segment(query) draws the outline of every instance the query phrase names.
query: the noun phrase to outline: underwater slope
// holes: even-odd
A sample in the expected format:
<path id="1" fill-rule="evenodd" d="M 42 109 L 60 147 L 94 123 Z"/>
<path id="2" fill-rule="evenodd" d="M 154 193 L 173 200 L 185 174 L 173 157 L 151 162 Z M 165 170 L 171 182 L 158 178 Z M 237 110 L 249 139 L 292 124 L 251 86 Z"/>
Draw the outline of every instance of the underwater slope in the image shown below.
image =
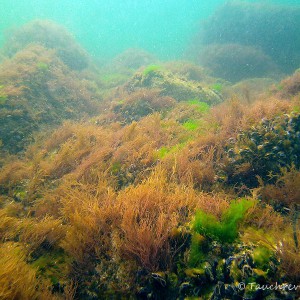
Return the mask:
<path id="1" fill-rule="evenodd" d="M 300 181 L 299 159 L 300 105 L 299 71 L 257 96 L 258 84 L 242 82 L 242 88 L 208 76 L 203 69 L 186 62 L 167 63 L 145 66 L 138 64 L 135 70 L 122 71 L 127 77 L 122 84 L 116 84 L 115 74 L 105 70 L 105 74 L 74 70 L 63 61 L 58 50 L 41 42 L 23 46 L 1 65 L 1 113 L 15 116 L 1 127 L 4 150 L 15 152 L 23 150 L 19 157 L 3 154 L 1 158 L 0 189 L 0 299 L 177 299 L 201 298 L 206 299 L 297 299 L 300 292 L 296 290 L 300 277 L 299 227 Z M 44 134 L 30 141 L 30 132 L 53 126 Z M 290 288 L 266 289 L 259 288 L 271 284 Z M 15 141 L 15 130 L 25 134 Z"/>

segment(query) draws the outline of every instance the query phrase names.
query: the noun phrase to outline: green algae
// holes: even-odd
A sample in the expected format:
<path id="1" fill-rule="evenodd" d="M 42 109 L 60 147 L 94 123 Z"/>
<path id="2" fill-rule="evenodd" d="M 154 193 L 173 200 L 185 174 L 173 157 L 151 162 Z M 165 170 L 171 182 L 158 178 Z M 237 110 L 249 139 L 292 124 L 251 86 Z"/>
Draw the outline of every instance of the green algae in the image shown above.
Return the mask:
<path id="1" fill-rule="evenodd" d="M 195 107 L 195 108 L 198 112 L 205 113 L 209 111 L 210 107 L 206 102 L 201 102 L 200 100 L 196 99 L 190 99 L 192 100 L 188 100 L 187 103 L 192 106 Z"/>
<path id="2" fill-rule="evenodd" d="M 154 156 L 157 159 L 162 159 L 166 157 L 166 156 L 170 154 L 174 154 L 176 153 L 185 147 L 187 143 L 185 142 L 181 142 L 183 143 L 179 143 L 171 147 L 165 146 L 162 147 L 157 150 Z"/>
<path id="3" fill-rule="evenodd" d="M 228 209 L 223 213 L 220 221 L 213 215 L 201 211 L 197 211 L 193 225 L 193 229 L 198 233 L 213 239 L 217 240 L 223 243 L 231 243 L 237 238 L 238 234 L 238 224 L 243 218 L 247 210 L 254 205 L 254 201 L 251 201 L 246 199 L 242 199 L 239 201 L 232 201 Z"/>
<path id="4" fill-rule="evenodd" d="M 143 71 L 143 75 L 146 76 L 150 75 L 150 74 L 160 70 L 162 69 L 161 66 L 157 65 L 150 65 L 146 67 Z"/>
<path id="5" fill-rule="evenodd" d="M 194 131 L 199 128 L 199 122 L 198 120 L 194 120 L 190 119 L 191 120 L 187 120 L 184 124 L 183 122 L 183 126 L 182 124 L 183 128 L 189 131 Z"/>

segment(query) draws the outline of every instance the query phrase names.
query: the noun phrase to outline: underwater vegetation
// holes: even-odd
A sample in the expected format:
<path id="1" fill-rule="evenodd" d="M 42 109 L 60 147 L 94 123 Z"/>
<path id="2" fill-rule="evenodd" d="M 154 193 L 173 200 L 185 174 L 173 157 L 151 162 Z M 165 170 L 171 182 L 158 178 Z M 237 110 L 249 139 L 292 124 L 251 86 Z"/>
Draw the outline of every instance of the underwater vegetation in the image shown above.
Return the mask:
<path id="1" fill-rule="evenodd" d="M 213 240 L 217 240 L 224 243 L 228 242 L 232 242 L 238 237 L 238 233 L 237 228 L 238 222 L 242 220 L 246 211 L 254 204 L 242 198 L 240 202 L 231 202 L 227 210 L 223 212 L 220 222 L 214 215 L 207 214 L 200 211 L 196 213 L 194 222 L 193 226 L 193 230 L 197 233 L 205 236 Z"/>
<path id="2" fill-rule="evenodd" d="M 251 3 L 244 1 L 228 1 L 216 10 L 216 11 L 209 19 L 204 22 L 198 34 L 191 45 L 191 52 L 197 62 L 211 69 L 214 76 L 220 77 L 234 82 L 244 79 L 254 77 L 264 77 L 273 72 L 273 76 L 282 73 L 290 73 L 299 67 L 300 60 L 299 55 L 300 41 L 297 37 L 300 29 L 300 10 L 298 6 L 281 5 L 277 5 L 265 3 Z M 242 64 L 242 68 L 238 69 L 236 64 Z"/>
<path id="3" fill-rule="evenodd" d="M 1 49 L 5 57 L 0 67 L 0 299 L 156 299 L 250 299 L 297 299 L 300 290 L 253 289 L 251 285 L 284 284 L 299 285 L 300 243 L 299 193 L 300 179 L 300 80 L 298 71 L 278 82 L 274 79 L 256 78 L 239 81 L 248 74 L 263 76 L 281 64 L 263 49 L 239 41 L 206 43 L 220 53 L 227 47 L 242 60 L 251 60 L 258 69 L 238 69 L 233 60 L 226 59 L 234 74 L 222 63 L 223 53 L 215 63 L 224 72 L 221 79 L 206 69 L 187 61 L 161 62 L 143 50 L 130 49 L 104 65 L 92 60 L 65 29 L 51 22 L 41 20 L 32 22 L 16 30 Z M 239 9 L 250 6 L 249 15 L 259 5 L 231 2 L 216 13 L 218 17 L 230 5 Z M 241 282 L 245 283 L 245 289 L 238 288 Z"/>
<path id="4" fill-rule="evenodd" d="M 112 109 L 116 115 L 116 117 L 121 116 L 120 121 L 123 122 L 129 123 L 133 121 L 136 121 L 145 116 L 151 114 L 155 112 L 162 112 L 167 110 L 171 108 L 176 104 L 176 100 L 171 97 L 160 95 L 163 93 L 159 90 L 151 89 L 144 89 L 142 88 L 126 95 L 123 95 L 124 98 L 116 103 Z"/>

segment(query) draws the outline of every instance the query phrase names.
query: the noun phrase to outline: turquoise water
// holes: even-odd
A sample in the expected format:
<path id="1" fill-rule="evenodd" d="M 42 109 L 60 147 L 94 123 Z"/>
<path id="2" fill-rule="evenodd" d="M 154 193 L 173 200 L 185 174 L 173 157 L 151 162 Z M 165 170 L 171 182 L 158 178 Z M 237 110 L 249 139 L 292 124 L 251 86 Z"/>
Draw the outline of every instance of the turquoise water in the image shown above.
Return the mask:
<path id="1" fill-rule="evenodd" d="M 67 0 L 63 1 L 59 0 L 24 1 L 20 0 L 2 0 L 1 33 L 1 40 L 3 40 L 3 30 L 9 27 L 19 25 L 38 18 L 51 19 L 67 27 L 89 51 L 98 56 L 112 56 L 128 48 L 136 47 L 145 49 L 163 58 L 170 58 L 178 56 L 184 51 L 186 43 L 195 31 L 200 20 L 210 15 L 213 11 L 224 0 L 201 1 L 197 0 L 181 1 L 167 0 L 163 1 L 157 0 L 128 0 L 122 1 L 116 0 L 106 1 L 100 0 L 81 1 Z"/>
<path id="2" fill-rule="evenodd" d="M 51 0 L 27 0 L 1 0 L 1 6 L 0 43 L 2 43 L 7 29 L 17 27 L 33 19 L 48 19 L 53 20 L 63 25 L 74 34 L 78 41 L 92 54 L 103 59 L 114 56 L 128 48 L 142 48 L 164 59 L 180 58 L 186 50 L 186 46 L 197 30 L 200 22 L 210 16 L 224 0 L 167 0 L 163 1 L 159 0 L 112 0 L 108 1 L 100 0 Z M 299 0 L 282 1 L 275 0 L 271 1 L 253 1 L 258 2 L 289 4 L 293 5 L 300 4 Z"/>

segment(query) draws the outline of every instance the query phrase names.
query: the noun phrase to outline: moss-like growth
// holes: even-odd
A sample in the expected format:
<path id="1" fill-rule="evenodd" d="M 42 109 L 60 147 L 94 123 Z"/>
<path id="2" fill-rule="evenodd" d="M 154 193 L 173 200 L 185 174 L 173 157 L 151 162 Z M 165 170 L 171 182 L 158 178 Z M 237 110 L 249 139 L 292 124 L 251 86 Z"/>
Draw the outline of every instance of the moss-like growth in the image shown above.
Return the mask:
<path id="1" fill-rule="evenodd" d="M 171 147 L 164 146 L 157 150 L 155 154 L 155 158 L 162 159 L 168 155 L 171 154 L 175 154 L 179 151 L 186 146 L 186 142 L 182 142 L 182 143 L 177 144 Z"/>
<path id="2" fill-rule="evenodd" d="M 44 278 L 49 279 L 54 288 L 59 286 L 63 286 L 66 282 L 69 269 L 68 265 L 72 262 L 71 258 L 67 256 L 63 251 L 60 249 L 54 251 L 46 253 L 41 256 L 32 263 L 33 267 L 38 270 L 38 274 Z"/>
<path id="3" fill-rule="evenodd" d="M 189 261 L 189 266 L 194 267 L 198 266 L 201 262 L 205 259 L 207 250 L 207 242 L 204 236 L 200 234 L 196 233 L 195 232 L 192 236 L 191 244 L 190 248 Z"/>
<path id="4" fill-rule="evenodd" d="M 43 62 L 38 62 L 37 65 L 38 69 L 42 71 L 45 71 L 49 69 L 49 65 Z"/>
<path id="5" fill-rule="evenodd" d="M 223 85 L 219 83 L 216 83 L 211 86 L 211 87 L 214 91 L 221 92 L 222 92 L 223 88 Z"/>
<path id="6" fill-rule="evenodd" d="M 4 105 L 6 102 L 8 97 L 4 90 L 4 86 L 2 85 L 0 85 L 0 105 Z"/>
<path id="7" fill-rule="evenodd" d="M 4 105 L 6 103 L 7 99 L 7 95 L 3 94 L 0 94 L 0 105 Z"/>

